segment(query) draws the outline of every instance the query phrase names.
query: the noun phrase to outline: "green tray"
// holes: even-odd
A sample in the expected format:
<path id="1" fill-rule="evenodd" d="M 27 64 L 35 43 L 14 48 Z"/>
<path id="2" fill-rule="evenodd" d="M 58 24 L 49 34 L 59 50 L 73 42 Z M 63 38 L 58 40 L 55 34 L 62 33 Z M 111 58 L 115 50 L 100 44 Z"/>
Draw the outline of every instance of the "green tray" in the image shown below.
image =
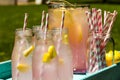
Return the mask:
<path id="1" fill-rule="evenodd" d="M 90 74 L 85 74 L 87 75 L 83 74 L 74 74 L 73 76 L 73 80 L 120 80 L 120 73 L 119 75 L 120 69 L 120 63 L 116 64 L 115 64 L 109 67 L 107 67 L 94 73 Z M 11 60 L 3 62 L 0 62 L 0 80 L 12 80 L 11 75 Z"/>

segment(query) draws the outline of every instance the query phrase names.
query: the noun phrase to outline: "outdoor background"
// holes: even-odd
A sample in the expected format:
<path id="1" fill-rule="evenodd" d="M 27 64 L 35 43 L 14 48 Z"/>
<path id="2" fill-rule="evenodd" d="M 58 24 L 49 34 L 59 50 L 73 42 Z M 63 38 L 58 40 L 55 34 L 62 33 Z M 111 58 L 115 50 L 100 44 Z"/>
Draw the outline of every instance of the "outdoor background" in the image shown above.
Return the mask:
<path id="1" fill-rule="evenodd" d="M 48 9 L 47 5 L 41 4 L 42 5 L 28 4 L 30 3 L 23 5 L 7 5 L 3 6 L 2 4 L 0 7 L 0 61 L 3 61 L 11 59 L 12 50 L 14 45 L 15 30 L 16 28 L 20 28 L 23 27 L 24 15 L 25 11 L 26 12 L 29 14 L 28 21 L 28 27 L 31 28 L 32 28 L 33 25 L 39 25 L 41 20 L 41 14 L 42 10 L 43 10 L 47 11 Z M 102 8 L 100 9 L 105 10 L 113 12 L 115 10 L 119 11 L 118 12 L 118 15 L 113 27 L 112 32 L 112 34 L 111 32 L 113 38 L 114 38 L 116 46 L 115 47 L 116 50 L 120 50 L 120 41 L 119 43 L 120 39 L 120 12 L 119 14 L 120 10 L 120 0 L 67 0 L 70 1 L 72 3 L 81 3 L 90 4 L 91 8 L 95 7 L 98 8 Z M 30 0 L 30 2 L 32 1 L 34 0 Z"/>

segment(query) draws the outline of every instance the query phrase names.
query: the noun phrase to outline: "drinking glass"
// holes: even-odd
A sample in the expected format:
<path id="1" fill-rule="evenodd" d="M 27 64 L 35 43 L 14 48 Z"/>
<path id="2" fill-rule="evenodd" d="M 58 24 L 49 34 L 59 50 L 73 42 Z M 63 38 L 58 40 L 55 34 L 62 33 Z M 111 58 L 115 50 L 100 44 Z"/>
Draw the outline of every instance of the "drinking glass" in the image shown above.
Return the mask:
<path id="1" fill-rule="evenodd" d="M 112 43 L 112 47 L 111 45 L 113 51 L 114 52 L 114 46 L 115 46 L 113 38 L 109 35 L 111 34 L 104 34 L 97 33 L 93 34 L 90 34 L 88 40 L 88 51 L 87 49 L 88 53 L 88 73 L 96 72 L 97 71 L 106 67 L 106 62 L 105 58 L 106 50 L 111 49 L 107 47 L 108 43 L 110 43 L 108 44 Z M 113 52 L 113 56 L 114 56 L 114 54 Z M 114 62 L 114 59 L 113 60 Z"/>
<path id="2" fill-rule="evenodd" d="M 32 67 L 33 65 L 32 71 L 33 69 L 33 80 L 58 80 L 58 74 L 57 72 L 58 68 L 57 70 L 58 66 L 57 68 L 58 64 L 58 60 L 57 55 L 52 39 L 52 35 L 50 34 L 53 34 L 49 31 L 48 30 L 45 36 L 45 34 L 41 29 L 36 35 L 37 41 L 36 43 L 34 52 L 33 56 L 33 60 L 32 63 L 33 61 Z"/>
<path id="3" fill-rule="evenodd" d="M 72 68 L 73 64 L 73 59 L 71 49 L 69 44 L 68 35 L 68 29 L 66 28 L 63 29 L 61 33 L 60 31 L 60 28 L 54 28 L 53 30 L 52 28 L 53 38 L 54 44 L 56 48 L 58 56 L 58 74 L 59 80 L 73 80 L 73 66 Z"/>
<path id="4" fill-rule="evenodd" d="M 21 28 L 17 29 L 16 30 L 15 35 L 15 39 L 14 46 L 12 54 L 12 80 L 32 80 L 32 52 L 34 48 L 33 44 L 32 43 L 32 30 L 28 28 L 25 30 L 24 30 Z"/>

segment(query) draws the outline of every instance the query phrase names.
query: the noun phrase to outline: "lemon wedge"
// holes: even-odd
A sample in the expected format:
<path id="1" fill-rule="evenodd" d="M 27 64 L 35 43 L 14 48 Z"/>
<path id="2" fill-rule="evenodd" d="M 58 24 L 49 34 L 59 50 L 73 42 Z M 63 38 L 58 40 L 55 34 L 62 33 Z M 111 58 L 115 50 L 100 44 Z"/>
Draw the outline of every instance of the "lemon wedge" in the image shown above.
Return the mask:
<path id="1" fill-rule="evenodd" d="M 63 36 L 63 42 L 64 44 L 68 44 L 68 36 L 69 35 L 65 34 Z"/>
<path id="2" fill-rule="evenodd" d="M 50 62 L 50 55 L 51 57 L 50 53 L 46 52 L 48 53 L 44 53 L 43 55 L 42 62 L 46 63 Z"/>
<path id="3" fill-rule="evenodd" d="M 28 71 L 30 67 L 26 64 L 18 64 L 17 69 L 21 72 L 27 72 Z"/>
<path id="4" fill-rule="evenodd" d="M 57 56 L 57 55 L 54 45 L 50 45 L 52 46 L 49 46 L 48 50 L 49 51 L 43 54 L 42 62 L 47 63 L 51 61 L 51 60 Z"/>
<path id="5" fill-rule="evenodd" d="M 109 66 L 113 64 L 112 61 L 114 59 L 114 63 L 116 63 L 120 62 L 120 52 L 116 50 L 114 52 L 114 58 L 113 56 L 113 51 L 111 49 L 109 52 L 105 54 L 105 57 L 107 66 Z"/>
<path id="6" fill-rule="evenodd" d="M 33 45 L 31 46 L 23 52 L 23 54 L 26 58 L 34 49 L 34 46 Z"/>
<path id="7" fill-rule="evenodd" d="M 52 46 L 49 46 L 48 51 L 50 54 L 51 59 L 55 57 L 56 57 L 57 53 L 55 49 L 54 45 L 50 45 Z"/>

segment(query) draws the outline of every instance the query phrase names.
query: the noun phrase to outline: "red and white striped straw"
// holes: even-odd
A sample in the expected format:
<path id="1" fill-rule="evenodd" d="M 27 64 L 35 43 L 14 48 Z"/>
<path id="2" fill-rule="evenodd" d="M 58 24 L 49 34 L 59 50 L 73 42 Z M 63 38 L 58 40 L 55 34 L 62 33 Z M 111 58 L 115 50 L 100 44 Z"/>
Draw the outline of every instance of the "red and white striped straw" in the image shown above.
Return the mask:
<path id="1" fill-rule="evenodd" d="M 64 26 L 64 22 L 65 16 L 65 11 L 62 11 L 62 17 L 60 29 L 60 36 L 62 34 L 62 30 Z"/>
<path id="2" fill-rule="evenodd" d="M 108 14 L 107 16 L 107 11 L 104 11 L 104 25 L 105 25 L 106 21 Z M 103 26 L 103 27 L 104 27 L 104 26 Z"/>
<path id="3" fill-rule="evenodd" d="M 113 13 L 115 15 L 114 22 L 118 13 L 115 9 Z"/>
<path id="4" fill-rule="evenodd" d="M 25 13 L 24 21 L 23 30 L 24 32 L 27 26 L 27 23 L 28 13 Z"/>
<path id="5" fill-rule="evenodd" d="M 117 15 L 117 12 L 115 10 L 113 14 L 112 20 L 109 27 L 107 31 L 107 34 L 109 34 L 112 28 L 112 27 Z"/>
<path id="6" fill-rule="evenodd" d="M 45 11 L 43 9 L 42 14 L 41 25 L 41 29 L 43 29 L 44 25 L 45 15 Z"/>
<path id="7" fill-rule="evenodd" d="M 47 33 L 48 25 L 49 14 L 47 12 L 46 14 L 46 18 L 45 29 L 44 36 L 44 40 L 46 40 Z"/>
<path id="8" fill-rule="evenodd" d="M 107 16 L 105 24 L 104 25 L 103 32 L 105 35 L 107 31 L 110 26 L 111 22 L 112 22 L 113 14 L 108 12 L 107 15 L 109 16 Z"/>
<path id="9" fill-rule="evenodd" d="M 96 58 L 97 54 L 96 52 L 95 48 L 96 50 L 95 45 L 96 47 L 95 42 L 95 37 L 94 39 L 95 33 L 94 34 L 95 29 L 94 28 L 98 26 L 96 26 L 97 24 L 95 20 L 97 19 L 96 14 L 97 16 L 96 11 L 96 10 L 94 7 L 92 10 L 92 14 L 91 16 L 91 12 L 87 11 L 86 13 L 88 20 L 90 31 L 92 31 L 92 36 L 90 38 L 90 47 L 89 60 L 89 65 L 88 72 L 91 72 L 89 73 L 94 72 L 93 70 L 97 67 L 98 69 L 97 65 L 98 67 L 97 62 L 97 56 Z"/>
<path id="10" fill-rule="evenodd" d="M 90 40 L 90 45 L 91 43 L 90 47 L 89 60 L 89 67 L 88 71 L 90 72 L 94 72 L 105 67 L 105 46 L 107 42 L 108 37 L 109 37 L 108 35 L 110 32 L 112 28 L 113 23 L 115 20 L 117 13 L 117 11 L 114 11 L 114 13 L 109 13 L 111 12 L 104 11 L 104 24 L 102 24 L 102 10 L 100 9 L 96 10 L 98 9 L 92 8 L 92 16 L 92 18 L 90 14 L 91 12 L 86 12 L 86 13 L 88 20 L 90 31 L 92 27 L 94 29 L 92 33 L 92 36 L 93 38 L 91 42 Z M 97 36 L 96 33 L 100 35 L 102 36 Z M 94 36 L 95 36 L 97 37 L 94 38 Z M 102 34 L 99 34 L 100 33 Z"/>
<path id="11" fill-rule="evenodd" d="M 97 9 L 96 8 L 92 8 L 92 16 L 93 28 L 96 33 L 98 29 L 97 24 Z"/>
<path id="12" fill-rule="evenodd" d="M 86 13 L 88 23 L 90 31 L 90 33 L 93 29 L 92 19 L 90 18 L 92 18 L 91 13 L 90 11 L 86 11 L 85 13 Z"/>
<path id="13" fill-rule="evenodd" d="M 98 54 L 96 48 L 97 50 L 96 46 L 96 42 L 97 42 L 95 35 L 95 32 L 99 31 L 98 30 L 98 26 L 97 21 L 98 23 L 97 18 L 97 10 L 98 9 L 94 8 L 92 10 L 92 19 L 93 29 L 94 29 L 92 34 L 93 38 L 93 43 L 90 45 L 94 46 L 91 48 L 94 48 L 90 50 L 92 50 L 92 54 L 88 54 L 91 56 L 92 56 L 94 57 L 90 57 L 90 61 L 91 61 L 89 66 L 90 66 L 89 72 L 94 72 L 98 70 L 99 69 L 98 60 Z M 93 55 L 93 53 L 94 53 L 94 54 Z"/>
<path id="14" fill-rule="evenodd" d="M 103 28 L 102 30 L 103 26 L 102 28 L 102 11 L 103 10 L 99 9 L 97 11 L 97 21 L 98 19 L 97 23 L 98 27 L 98 32 L 102 33 Z"/>

